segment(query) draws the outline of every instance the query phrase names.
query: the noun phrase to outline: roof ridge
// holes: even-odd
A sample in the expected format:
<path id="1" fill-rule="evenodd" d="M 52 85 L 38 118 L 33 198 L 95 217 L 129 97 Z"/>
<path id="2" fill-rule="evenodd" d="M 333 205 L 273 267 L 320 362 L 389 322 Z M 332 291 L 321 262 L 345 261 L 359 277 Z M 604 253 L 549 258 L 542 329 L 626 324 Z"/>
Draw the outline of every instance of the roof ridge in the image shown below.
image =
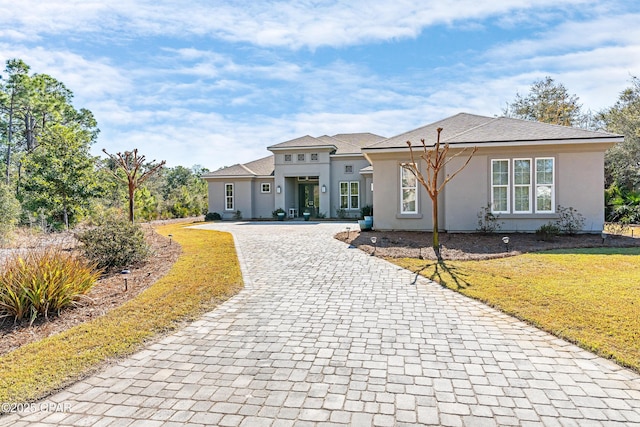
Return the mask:
<path id="1" fill-rule="evenodd" d="M 257 175 L 257 173 L 256 173 L 248 167 L 247 168 L 246 164 L 240 164 L 239 166 L 241 167 L 250 173 L 250 174 Z"/>
<path id="2" fill-rule="evenodd" d="M 500 118 L 498 117 L 493 117 L 493 118 L 486 116 L 475 115 L 473 116 L 487 118 L 488 120 L 483 123 L 465 130 L 449 137 L 444 140 L 445 143 L 449 140 L 465 134 L 480 128 L 488 125 L 493 122 L 498 120 Z M 473 114 L 469 114 L 467 115 L 471 115 Z M 458 113 L 461 114 L 463 113 Z"/>

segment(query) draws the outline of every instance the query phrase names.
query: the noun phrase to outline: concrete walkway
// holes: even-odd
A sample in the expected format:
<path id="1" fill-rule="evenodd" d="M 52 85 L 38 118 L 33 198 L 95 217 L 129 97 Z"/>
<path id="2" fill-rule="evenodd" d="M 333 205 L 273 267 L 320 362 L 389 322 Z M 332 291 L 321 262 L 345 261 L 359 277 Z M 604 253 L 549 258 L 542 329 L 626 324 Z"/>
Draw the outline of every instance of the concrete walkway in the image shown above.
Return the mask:
<path id="1" fill-rule="evenodd" d="M 346 224 L 326 223 L 239 223 L 202 226 L 230 231 L 236 236 L 247 287 L 232 299 L 194 323 L 124 361 L 34 405 L 31 412 L 0 417 L 0 425 L 185 426 L 209 425 L 228 426 L 397 426 L 434 425 L 456 426 L 533 425 L 563 426 L 640 425 L 640 376 L 474 301 L 420 278 L 387 262 L 365 254 L 331 238 L 336 231 L 345 231 Z"/>

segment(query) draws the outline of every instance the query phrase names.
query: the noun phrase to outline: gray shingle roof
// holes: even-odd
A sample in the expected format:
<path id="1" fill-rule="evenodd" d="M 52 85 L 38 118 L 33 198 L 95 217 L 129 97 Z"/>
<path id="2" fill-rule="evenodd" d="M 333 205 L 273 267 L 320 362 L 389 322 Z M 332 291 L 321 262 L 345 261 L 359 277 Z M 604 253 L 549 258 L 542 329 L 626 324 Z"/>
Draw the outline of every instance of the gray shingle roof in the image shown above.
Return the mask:
<path id="1" fill-rule="evenodd" d="M 233 176 L 237 177 L 258 176 L 269 176 L 274 174 L 274 156 L 272 155 L 267 157 L 244 164 L 238 164 L 210 172 L 204 175 L 204 178 L 211 177 Z"/>
<path id="2" fill-rule="evenodd" d="M 437 128 L 443 128 L 441 135 L 441 143 L 458 144 L 466 143 L 477 144 L 496 142 L 560 140 L 609 138 L 614 139 L 621 138 L 620 135 L 599 131 L 595 131 L 504 117 L 488 117 L 462 113 L 453 116 L 368 146 L 367 149 L 407 148 L 407 140 L 411 141 L 413 145 L 419 145 L 422 138 L 429 145 L 435 144 L 437 136 Z"/>
<path id="3" fill-rule="evenodd" d="M 360 154 L 362 147 L 381 141 L 384 137 L 370 133 L 355 133 L 353 134 L 339 134 L 332 136 L 325 135 L 316 138 L 308 135 L 298 138 L 280 143 L 267 147 L 267 149 L 308 148 L 332 146 L 336 148 L 336 154 Z"/>

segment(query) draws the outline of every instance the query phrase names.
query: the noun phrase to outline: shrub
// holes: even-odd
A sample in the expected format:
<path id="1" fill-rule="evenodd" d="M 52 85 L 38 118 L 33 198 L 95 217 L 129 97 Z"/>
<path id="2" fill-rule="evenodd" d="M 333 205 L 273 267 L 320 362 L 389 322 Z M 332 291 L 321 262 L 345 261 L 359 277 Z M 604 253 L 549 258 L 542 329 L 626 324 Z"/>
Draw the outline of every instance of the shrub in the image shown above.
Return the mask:
<path id="1" fill-rule="evenodd" d="M 361 207 L 361 215 L 362 217 L 367 216 L 372 216 L 373 214 L 373 206 L 369 205 L 368 205 Z"/>
<path id="2" fill-rule="evenodd" d="M 550 222 L 543 225 L 536 230 L 536 235 L 538 235 L 541 240 L 546 241 L 551 241 L 560 234 L 560 230 L 559 226 L 555 223 Z"/>
<path id="3" fill-rule="evenodd" d="M 24 255 L 16 255 L 6 260 L 0 275 L 0 317 L 7 316 L 13 317 L 17 320 L 29 317 L 32 324 L 39 314 L 47 317 L 49 313 L 55 313 L 66 307 L 74 305 L 93 287 L 101 273 L 95 266 L 84 259 L 59 250 L 51 249 L 32 251 Z"/>
<path id="4" fill-rule="evenodd" d="M 240 220 L 244 217 L 242 217 L 242 212 L 239 210 L 237 210 L 234 214 L 233 218 L 236 220 Z"/>
<path id="5" fill-rule="evenodd" d="M 13 190 L 7 185 L 3 183 L 0 183 L 0 243 L 4 244 L 15 227 L 18 222 L 20 214 L 20 204 L 16 198 L 15 198 Z"/>
<path id="6" fill-rule="evenodd" d="M 493 233 L 501 229 L 501 223 L 497 220 L 499 220 L 499 216 L 492 213 L 491 209 L 491 205 L 487 205 L 480 210 L 477 215 L 478 219 L 478 226 L 477 231 L 488 234 Z"/>
<path id="7" fill-rule="evenodd" d="M 151 252 L 145 241 L 144 233 L 140 226 L 123 219 L 108 219 L 101 225 L 78 234 L 77 238 L 83 243 L 83 249 L 87 258 L 96 264 L 98 268 L 107 269 L 120 268 L 144 261 Z"/>
<path id="8" fill-rule="evenodd" d="M 557 207 L 557 211 L 559 215 L 559 219 L 557 221 L 557 225 L 562 233 L 570 235 L 573 235 L 582 230 L 584 225 L 585 220 L 582 214 L 581 214 L 576 210 L 572 207 L 566 208 L 559 205 Z"/>
<path id="9" fill-rule="evenodd" d="M 278 208 L 272 212 L 272 217 L 277 220 L 279 212 L 280 213 L 286 213 L 283 208 Z"/>
<path id="10" fill-rule="evenodd" d="M 209 222 L 210 221 L 220 221 L 222 218 L 220 214 L 216 212 L 208 212 L 205 216 L 205 221 Z"/>
<path id="11" fill-rule="evenodd" d="M 346 219 L 347 217 L 347 213 L 345 209 L 341 208 L 336 208 L 336 214 L 337 218 L 342 219 Z"/>

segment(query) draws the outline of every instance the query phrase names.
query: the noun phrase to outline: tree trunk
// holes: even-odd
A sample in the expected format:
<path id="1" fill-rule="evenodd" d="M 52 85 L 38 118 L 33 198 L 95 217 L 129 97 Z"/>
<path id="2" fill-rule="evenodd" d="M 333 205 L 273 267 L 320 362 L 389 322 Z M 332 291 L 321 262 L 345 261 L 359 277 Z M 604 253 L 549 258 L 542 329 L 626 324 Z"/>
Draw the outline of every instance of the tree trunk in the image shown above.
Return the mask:
<path id="1" fill-rule="evenodd" d="M 134 194 L 135 188 L 134 184 L 131 180 L 128 185 L 129 195 L 129 221 L 134 224 Z"/>
<path id="2" fill-rule="evenodd" d="M 438 261 L 442 261 L 441 251 L 440 253 L 439 235 L 438 228 L 439 230 L 438 217 L 438 207 L 437 196 L 432 199 L 432 207 L 433 229 L 433 249 L 436 255 Z"/>

